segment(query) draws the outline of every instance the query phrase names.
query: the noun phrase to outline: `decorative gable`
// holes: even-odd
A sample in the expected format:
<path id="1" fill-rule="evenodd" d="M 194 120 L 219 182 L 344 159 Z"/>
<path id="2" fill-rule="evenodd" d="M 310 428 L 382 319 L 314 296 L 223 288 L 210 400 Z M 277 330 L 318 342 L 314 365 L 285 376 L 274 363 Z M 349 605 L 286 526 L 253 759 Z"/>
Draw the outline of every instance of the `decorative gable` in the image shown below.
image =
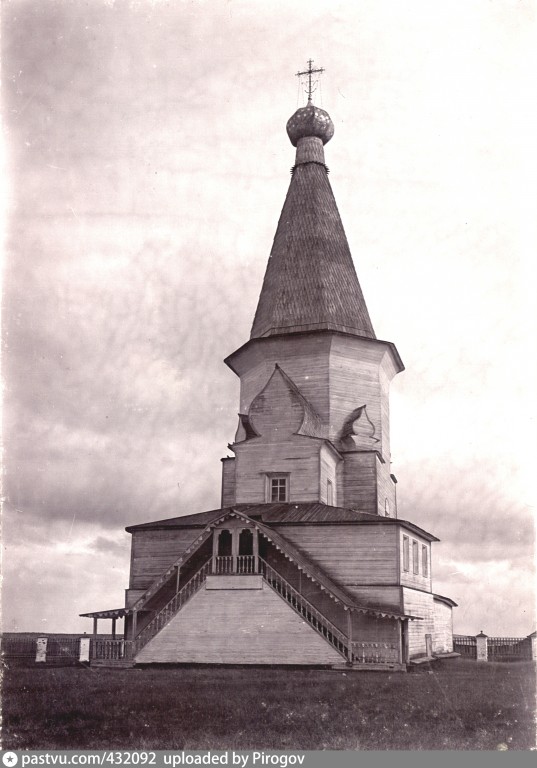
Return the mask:
<path id="1" fill-rule="evenodd" d="M 313 437 L 322 437 L 322 424 L 319 416 L 294 383 L 276 363 L 274 371 L 265 387 L 253 400 L 249 409 L 248 422 L 251 429 L 259 435 L 270 439 L 277 436 L 281 438 L 293 435 L 303 435 Z"/>

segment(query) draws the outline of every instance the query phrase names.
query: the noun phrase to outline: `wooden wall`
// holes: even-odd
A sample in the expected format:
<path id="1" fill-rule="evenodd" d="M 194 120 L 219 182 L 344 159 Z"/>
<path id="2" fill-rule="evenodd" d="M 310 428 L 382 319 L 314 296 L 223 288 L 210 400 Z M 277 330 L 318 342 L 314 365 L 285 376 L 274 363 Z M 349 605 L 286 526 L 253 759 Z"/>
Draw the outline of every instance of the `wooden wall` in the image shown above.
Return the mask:
<path id="1" fill-rule="evenodd" d="M 248 413 L 252 401 L 265 386 L 273 372 L 277 363 L 292 380 L 306 399 L 310 402 L 326 425 L 329 419 L 329 355 L 331 340 L 331 334 L 311 334 L 258 340 L 251 343 L 232 361 L 237 368 L 241 379 L 240 408 L 242 413 Z"/>
<path id="2" fill-rule="evenodd" d="M 333 333 L 312 333 L 254 340 L 233 356 L 231 361 L 241 378 L 240 410 L 247 414 L 254 398 L 264 388 L 278 363 L 321 417 L 325 431 L 323 435 L 337 443 L 344 423 L 356 408 L 366 405 L 368 414 L 375 426 L 375 436 L 358 448 L 377 450 L 389 461 L 389 383 L 397 371 L 391 349 L 386 344 L 349 335 Z"/>
<path id="3" fill-rule="evenodd" d="M 285 438 L 277 436 L 272 438 L 256 438 L 236 446 L 236 503 L 264 503 L 266 491 L 266 473 L 290 473 L 290 501 L 319 501 L 320 465 L 319 455 L 321 443 L 319 439 L 302 436 L 289 436 Z"/>
<path id="4" fill-rule="evenodd" d="M 431 567 L 431 543 L 417 535 L 403 528 L 400 528 L 400 555 L 399 559 L 400 573 L 400 584 L 413 587 L 430 592 L 432 590 Z M 408 571 L 404 571 L 404 552 L 403 537 L 406 536 L 409 538 L 409 566 Z M 414 573 L 412 541 L 416 541 L 418 545 L 418 574 Z M 422 546 L 426 546 L 428 554 L 428 576 L 423 576 Z"/>
<path id="5" fill-rule="evenodd" d="M 381 516 L 387 516 L 395 518 L 397 516 L 396 501 L 396 487 L 394 482 L 391 477 L 390 470 L 390 466 L 389 462 L 383 463 L 377 458 L 376 470 L 377 480 L 377 513 Z M 388 501 L 389 509 L 389 515 L 386 515 L 386 500 Z"/>
<path id="6" fill-rule="evenodd" d="M 346 585 L 346 591 L 356 598 L 357 603 L 364 606 L 374 606 L 372 607 L 384 606 L 395 611 L 401 612 L 403 607 L 402 588 L 398 586 L 362 586 Z"/>
<path id="7" fill-rule="evenodd" d="M 129 588 L 135 590 L 145 590 L 173 564 L 186 550 L 189 546 L 200 534 L 200 528 L 191 529 L 185 528 L 178 529 L 169 528 L 157 530 L 144 529 L 132 532 L 131 570 L 130 575 Z"/>
<path id="8" fill-rule="evenodd" d="M 337 458 L 335 454 L 326 444 L 322 444 L 320 450 L 320 490 L 319 499 L 322 503 L 329 504 L 328 495 L 328 481 L 332 482 L 332 490 L 333 498 L 331 502 L 332 506 L 338 506 L 337 471 L 337 465 L 342 460 Z"/>
<path id="9" fill-rule="evenodd" d="M 394 644 L 399 648 L 400 636 L 399 621 L 387 618 L 377 618 L 356 612 L 352 614 L 352 626 L 353 640 L 359 642 L 373 642 Z"/>
<path id="10" fill-rule="evenodd" d="M 378 460 L 375 453 L 352 452 L 343 454 L 344 462 L 342 476 L 342 485 L 338 491 L 342 506 L 354 508 L 365 513 L 378 514 L 377 487 L 377 464 Z"/>
<path id="11" fill-rule="evenodd" d="M 435 627 L 433 640 L 434 646 L 434 650 L 440 652 L 453 652 L 453 624 L 452 607 L 441 601 L 433 600 L 434 614 L 434 623 Z"/>
<path id="12" fill-rule="evenodd" d="M 221 502 L 221 507 L 223 508 L 231 506 L 236 503 L 235 492 L 236 479 L 235 474 L 235 457 L 222 458 L 222 479 Z"/>
<path id="13" fill-rule="evenodd" d="M 403 603 L 404 613 L 413 616 L 421 617 L 422 620 L 410 621 L 408 623 L 409 652 L 410 658 L 417 657 L 425 654 L 426 649 L 425 640 L 425 634 L 430 634 L 434 641 L 434 614 L 433 597 L 431 593 L 423 592 L 405 587 L 403 587 Z"/>
<path id="14" fill-rule="evenodd" d="M 137 663 L 209 663 L 234 664 L 337 664 L 343 661 L 341 656 L 279 597 L 264 583 L 259 589 L 260 579 L 251 577 L 253 588 L 223 590 L 201 589 L 157 636 L 146 645 L 135 659 Z"/>
<path id="15" fill-rule="evenodd" d="M 397 581 L 396 542 L 396 527 L 376 525 L 367 526 L 339 525 L 310 525 L 292 525 L 274 526 L 280 533 L 325 570 L 328 575 L 343 585 L 395 585 Z"/>

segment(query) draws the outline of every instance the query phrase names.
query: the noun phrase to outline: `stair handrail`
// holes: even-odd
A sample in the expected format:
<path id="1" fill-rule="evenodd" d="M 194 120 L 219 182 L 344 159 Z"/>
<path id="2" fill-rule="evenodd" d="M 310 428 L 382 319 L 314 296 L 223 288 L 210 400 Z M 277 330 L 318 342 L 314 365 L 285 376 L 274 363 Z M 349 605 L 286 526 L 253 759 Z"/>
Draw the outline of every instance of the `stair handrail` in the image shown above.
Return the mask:
<path id="1" fill-rule="evenodd" d="M 169 623 L 169 622 L 200 588 L 205 583 L 207 575 L 211 569 L 212 557 L 209 557 L 205 563 L 198 569 L 184 586 L 168 601 L 145 627 L 140 632 L 136 637 L 134 641 L 134 654 L 138 653 L 161 629 Z"/>
<path id="2" fill-rule="evenodd" d="M 260 557 L 259 561 L 263 577 L 270 587 L 286 600 L 297 613 L 308 621 L 309 625 L 329 642 L 346 660 L 350 657 L 348 636 L 336 626 L 317 608 L 299 592 L 276 570 Z M 279 581 L 292 599 L 290 601 L 286 594 L 282 595 L 280 591 L 274 587 L 274 581 Z M 317 621 L 334 639 L 331 638 L 316 626 Z M 308 611 L 316 620 L 312 622 L 307 615 Z M 301 610 L 294 604 L 293 600 L 300 605 Z"/>

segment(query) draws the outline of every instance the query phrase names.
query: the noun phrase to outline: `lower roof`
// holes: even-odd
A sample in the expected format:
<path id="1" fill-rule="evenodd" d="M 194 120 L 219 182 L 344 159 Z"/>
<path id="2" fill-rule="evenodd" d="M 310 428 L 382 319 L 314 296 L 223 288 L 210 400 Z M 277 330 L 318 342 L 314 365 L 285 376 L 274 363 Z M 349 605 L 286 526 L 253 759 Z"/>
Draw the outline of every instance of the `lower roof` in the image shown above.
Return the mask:
<path id="1" fill-rule="evenodd" d="M 399 525 L 430 541 L 440 541 L 437 537 L 412 523 L 405 520 L 366 513 L 350 508 L 330 506 L 319 502 L 299 502 L 291 503 L 237 504 L 230 507 L 129 526 L 125 530 L 130 533 L 143 530 L 175 528 L 204 528 L 228 511 L 237 510 L 251 519 L 269 526 L 314 524 L 319 525 L 347 524 L 392 526 Z"/>

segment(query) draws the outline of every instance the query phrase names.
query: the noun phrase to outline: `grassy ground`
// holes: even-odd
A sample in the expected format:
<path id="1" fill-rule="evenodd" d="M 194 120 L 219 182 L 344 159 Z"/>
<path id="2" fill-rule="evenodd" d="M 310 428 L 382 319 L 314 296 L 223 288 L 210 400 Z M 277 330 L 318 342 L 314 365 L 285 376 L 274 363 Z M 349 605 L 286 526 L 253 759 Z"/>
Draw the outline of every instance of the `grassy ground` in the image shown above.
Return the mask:
<path id="1" fill-rule="evenodd" d="M 394 674 L 307 669 L 233 668 L 154 668 L 123 670 L 72 668 L 7 669 L 3 678 L 3 749 L 37 748 L 226 749 L 459 749 L 470 750 L 525 749 L 535 747 L 535 677 L 532 663 L 478 663 L 460 660 L 434 671 Z"/>

